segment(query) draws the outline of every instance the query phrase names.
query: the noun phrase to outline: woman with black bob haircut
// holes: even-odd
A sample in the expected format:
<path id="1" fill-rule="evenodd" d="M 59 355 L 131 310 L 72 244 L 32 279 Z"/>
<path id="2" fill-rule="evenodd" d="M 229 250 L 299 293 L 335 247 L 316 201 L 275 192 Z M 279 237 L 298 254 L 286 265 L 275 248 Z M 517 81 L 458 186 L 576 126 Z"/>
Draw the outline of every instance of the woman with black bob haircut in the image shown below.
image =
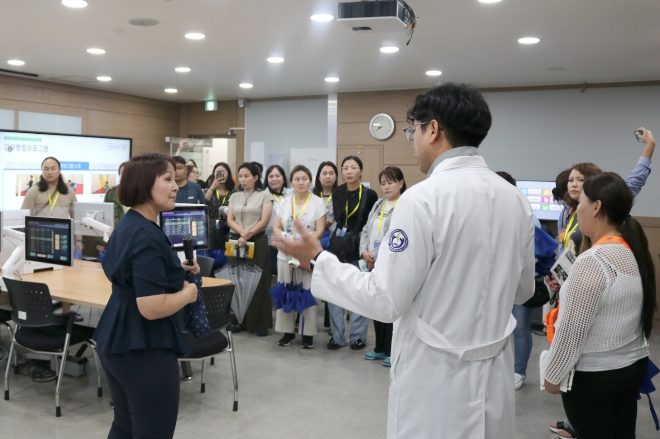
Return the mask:
<path id="1" fill-rule="evenodd" d="M 615 173 L 605 172 L 585 180 L 577 209 L 579 225 L 583 235 L 582 250 L 560 291 L 561 304 L 554 337 L 546 363 L 545 386 L 548 392 L 561 395 L 565 411 L 578 438 L 635 438 L 638 391 L 647 373 L 649 350 L 647 340 L 651 333 L 656 302 L 656 290 L 654 266 L 645 234 L 640 224 L 629 215 L 633 205 L 633 193 L 624 180 Z M 560 393 L 560 385 L 575 368 L 571 391 Z"/>
<path id="2" fill-rule="evenodd" d="M 112 286 L 112 294 L 98 324 L 93 338 L 97 343 L 100 359 L 107 376 L 114 405 L 114 420 L 108 437 L 148 437 L 169 438 L 173 436 L 177 419 L 179 400 L 178 357 L 188 356 L 190 351 L 174 315 L 185 305 L 196 301 L 198 292 L 196 285 L 185 282 L 185 272 L 199 273 L 199 266 L 182 266 L 167 237 L 157 224 L 159 212 L 174 209 L 178 187 L 174 178 L 174 161 L 170 157 L 157 153 L 145 153 L 132 158 L 125 166 L 118 194 L 120 203 L 131 208 L 115 228 L 107 245 L 102 267 Z"/>
<path id="3" fill-rule="evenodd" d="M 269 336 L 268 329 L 273 327 L 272 310 L 272 298 L 269 292 L 271 284 L 271 275 L 269 257 L 270 253 L 268 241 L 265 231 L 271 217 L 273 206 L 273 198 L 270 191 L 263 189 L 258 167 L 253 163 L 248 162 L 241 165 L 238 169 L 238 180 L 243 190 L 234 192 L 230 198 L 227 219 L 231 232 L 228 238 L 238 240 L 238 247 L 245 247 L 248 241 L 254 243 L 254 259 L 242 260 L 230 256 L 229 261 L 232 266 L 241 263 L 252 263 L 261 269 L 262 273 L 255 292 L 242 322 L 242 326 L 234 325 L 230 328 L 233 332 L 239 332 L 244 329 L 259 336 Z"/>
<path id="4" fill-rule="evenodd" d="M 343 159 L 341 169 L 345 183 L 339 186 L 332 192 L 334 216 L 336 223 L 336 229 L 331 238 L 328 250 L 337 256 L 341 262 L 348 263 L 358 266 L 360 239 L 361 233 L 367 222 L 370 211 L 378 199 L 377 193 L 361 184 L 361 178 L 364 164 L 358 156 L 348 156 Z M 326 347 L 331 350 L 336 350 L 346 345 L 344 333 L 345 328 L 344 309 L 329 302 L 328 306 L 332 336 Z M 353 312 L 350 330 L 350 344 L 352 350 L 359 350 L 366 347 L 368 324 L 368 318 Z"/>

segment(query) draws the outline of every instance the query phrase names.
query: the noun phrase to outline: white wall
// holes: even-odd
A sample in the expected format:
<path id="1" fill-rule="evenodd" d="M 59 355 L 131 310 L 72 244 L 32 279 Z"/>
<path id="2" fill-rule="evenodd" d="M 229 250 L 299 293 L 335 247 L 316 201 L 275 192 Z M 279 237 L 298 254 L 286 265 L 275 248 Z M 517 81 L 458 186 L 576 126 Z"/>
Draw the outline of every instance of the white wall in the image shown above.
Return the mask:
<path id="1" fill-rule="evenodd" d="M 624 178 L 628 176 L 640 156 L 644 146 L 636 141 L 633 131 L 642 126 L 654 132 L 660 142 L 660 86 L 588 89 L 583 93 L 578 90 L 531 91 L 492 93 L 485 94 L 493 116 L 493 125 L 489 134 L 479 149 L 493 171 L 507 171 L 519 180 L 554 180 L 559 172 L 578 162 L 594 162 L 604 170 L 617 172 Z M 637 198 L 633 214 L 641 216 L 660 216 L 660 169 L 654 171 L 649 178 L 645 187 Z M 654 158 L 660 159 L 660 153 Z"/>
<path id="2" fill-rule="evenodd" d="M 82 117 L 45 113 L 23 111 L 19 111 L 18 125 L 18 129 L 24 131 L 42 132 L 64 134 L 82 134 Z"/>
<path id="3" fill-rule="evenodd" d="M 251 142 L 264 142 L 264 163 L 270 153 L 283 152 L 287 162 L 292 148 L 324 148 L 328 146 L 328 98 L 320 99 L 284 100 L 277 101 L 247 102 L 246 139 L 246 160 L 252 161 L 250 150 Z M 293 163 L 285 163 L 287 172 Z"/>
<path id="4" fill-rule="evenodd" d="M 0 109 L 0 129 L 10 130 L 14 130 L 15 126 L 15 111 L 7 109 Z"/>

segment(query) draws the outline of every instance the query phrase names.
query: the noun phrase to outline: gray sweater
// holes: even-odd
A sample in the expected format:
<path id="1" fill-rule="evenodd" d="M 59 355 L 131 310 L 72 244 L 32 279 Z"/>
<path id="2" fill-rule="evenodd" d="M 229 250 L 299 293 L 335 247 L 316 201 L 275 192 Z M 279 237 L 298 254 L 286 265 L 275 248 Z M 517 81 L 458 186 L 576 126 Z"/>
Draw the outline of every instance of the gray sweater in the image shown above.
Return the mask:
<path id="1" fill-rule="evenodd" d="M 380 214 L 380 210 L 385 202 L 387 202 L 387 198 L 380 198 L 374 205 L 369 214 L 367 222 L 360 235 L 360 248 L 359 246 L 360 257 L 365 252 L 369 252 L 369 236 L 372 231 L 375 218 Z M 386 236 L 389 229 L 391 219 L 394 208 L 392 208 L 387 217 L 383 220 L 384 237 Z M 379 248 L 376 248 L 371 254 L 376 261 Z"/>

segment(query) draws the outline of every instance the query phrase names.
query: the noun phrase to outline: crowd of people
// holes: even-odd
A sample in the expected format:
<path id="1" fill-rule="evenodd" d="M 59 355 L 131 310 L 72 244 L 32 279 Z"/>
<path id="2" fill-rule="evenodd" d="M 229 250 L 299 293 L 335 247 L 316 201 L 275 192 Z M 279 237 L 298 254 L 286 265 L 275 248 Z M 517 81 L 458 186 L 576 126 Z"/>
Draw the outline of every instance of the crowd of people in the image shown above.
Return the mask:
<path id="1" fill-rule="evenodd" d="M 538 237 L 545 231 L 508 173 L 490 171 L 477 149 L 491 127 L 488 105 L 477 91 L 465 85 L 443 84 L 419 96 L 408 114 L 412 126 L 405 130 L 427 180 L 408 189 L 402 169 L 389 165 L 378 176 L 382 197 L 361 181 L 365 163 L 357 156 L 344 157 L 339 166 L 323 161 L 314 174 L 303 165 L 293 166 L 288 176 L 282 167 L 246 162 L 233 171 L 227 163 L 215 163 L 207 180 L 202 181 L 195 161 L 153 153 L 142 154 L 119 166 L 120 184 L 106 193 L 106 201 L 114 203 L 116 225 L 102 265 L 113 285 L 113 294 L 94 335 L 116 406 L 113 430 L 118 434 L 136 430 L 173 432 L 178 404 L 176 357 L 187 353 L 172 314 L 197 297 L 195 286 L 184 282 L 185 271 L 199 273 L 199 265 L 183 266 L 170 252 L 166 237 L 153 226 L 160 211 L 173 208 L 175 203 L 208 204 L 210 249 L 203 254 L 214 259 L 215 269 L 233 261 L 224 252 L 227 240 L 255 247 L 251 262 L 263 272 L 244 318 L 234 321 L 229 330 L 267 336 L 273 330 L 282 335 L 276 343 L 287 348 L 300 336 L 302 349 L 312 349 L 321 326 L 319 306 L 325 306 L 323 326 L 329 327 L 328 350 L 367 348 L 368 320 L 373 319 L 376 337 L 374 348 L 363 357 L 393 368 L 388 431 L 405 435 L 415 431 L 424 437 L 436 428 L 432 412 L 442 421 L 463 420 L 455 434 L 470 437 L 500 437 L 512 434 L 512 394 L 524 385 L 531 349 L 532 296 L 547 291 L 554 309 L 546 315 L 549 349 L 544 361 L 544 387 L 549 393 L 561 395 L 567 419 L 549 425 L 561 437 L 594 438 L 634 438 L 638 391 L 650 368 L 648 343 L 656 302 L 655 270 L 644 231 L 631 214 L 634 198 L 643 188 L 651 171 L 655 140 L 650 130 L 638 128 L 645 150 L 626 180 L 591 163 L 579 163 L 557 174 L 554 198 L 562 207 L 553 259 L 569 251 L 575 261 L 565 280 L 557 281 L 539 261 Z M 35 215 L 69 216 L 76 194 L 64 183 L 57 158 L 45 159 L 40 180 L 27 191 L 23 206 Z M 277 308 L 273 322 L 272 284 L 296 282 L 320 300 L 298 313 Z M 141 413 L 129 413 L 129 407 L 148 397 L 150 408 Z M 174 424 L 155 426 L 161 413 L 173 413 Z M 134 374 L 145 365 L 159 364 L 159 373 Z M 513 334 L 515 363 L 502 353 L 511 351 L 507 336 Z M 474 200 L 476 190 L 488 200 L 485 207 Z M 490 368 L 483 380 L 482 362 L 490 361 Z M 348 337 L 346 332 L 347 311 L 351 313 Z"/>

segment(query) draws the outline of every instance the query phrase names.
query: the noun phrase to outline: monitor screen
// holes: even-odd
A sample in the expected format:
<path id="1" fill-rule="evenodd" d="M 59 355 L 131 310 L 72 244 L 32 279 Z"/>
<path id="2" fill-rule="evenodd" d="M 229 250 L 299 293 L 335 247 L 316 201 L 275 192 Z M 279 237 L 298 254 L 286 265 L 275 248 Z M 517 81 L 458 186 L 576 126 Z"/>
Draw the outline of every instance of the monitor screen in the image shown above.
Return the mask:
<path id="1" fill-rule="evenodd" d="M 194 250 L 208 249 L 209 245 L 208 226 L 209 222 L 208 217 L 208 208 L 204 205 L 183 205 L 177 204 L 174 210 L 166 211 L 161 212 L 159 220 L 161 228 L 167 236 L 175 251 L 183 251 L 183 239 L 191 236 Z"/>
<path id="2" fill-rule="evenodd" d="M 25 219 L 25 260 L 67 266 L 73 266 L 73 255 L 74 251 L 73 238 L 73 220 L 68 219 L 27 216 Z"/>
<path id="3" fill-rule="evenodd" d="M 516 185 L 522 193 L 526 196 L 530 203 L 534 214 L 540 220 L 549 220 L 558 221 L 563 207 L 555 202 L 552 195 L 552 191 L 555 187 L 555 182 L 547 181 L 530 181 L 518 180 Z"/>

